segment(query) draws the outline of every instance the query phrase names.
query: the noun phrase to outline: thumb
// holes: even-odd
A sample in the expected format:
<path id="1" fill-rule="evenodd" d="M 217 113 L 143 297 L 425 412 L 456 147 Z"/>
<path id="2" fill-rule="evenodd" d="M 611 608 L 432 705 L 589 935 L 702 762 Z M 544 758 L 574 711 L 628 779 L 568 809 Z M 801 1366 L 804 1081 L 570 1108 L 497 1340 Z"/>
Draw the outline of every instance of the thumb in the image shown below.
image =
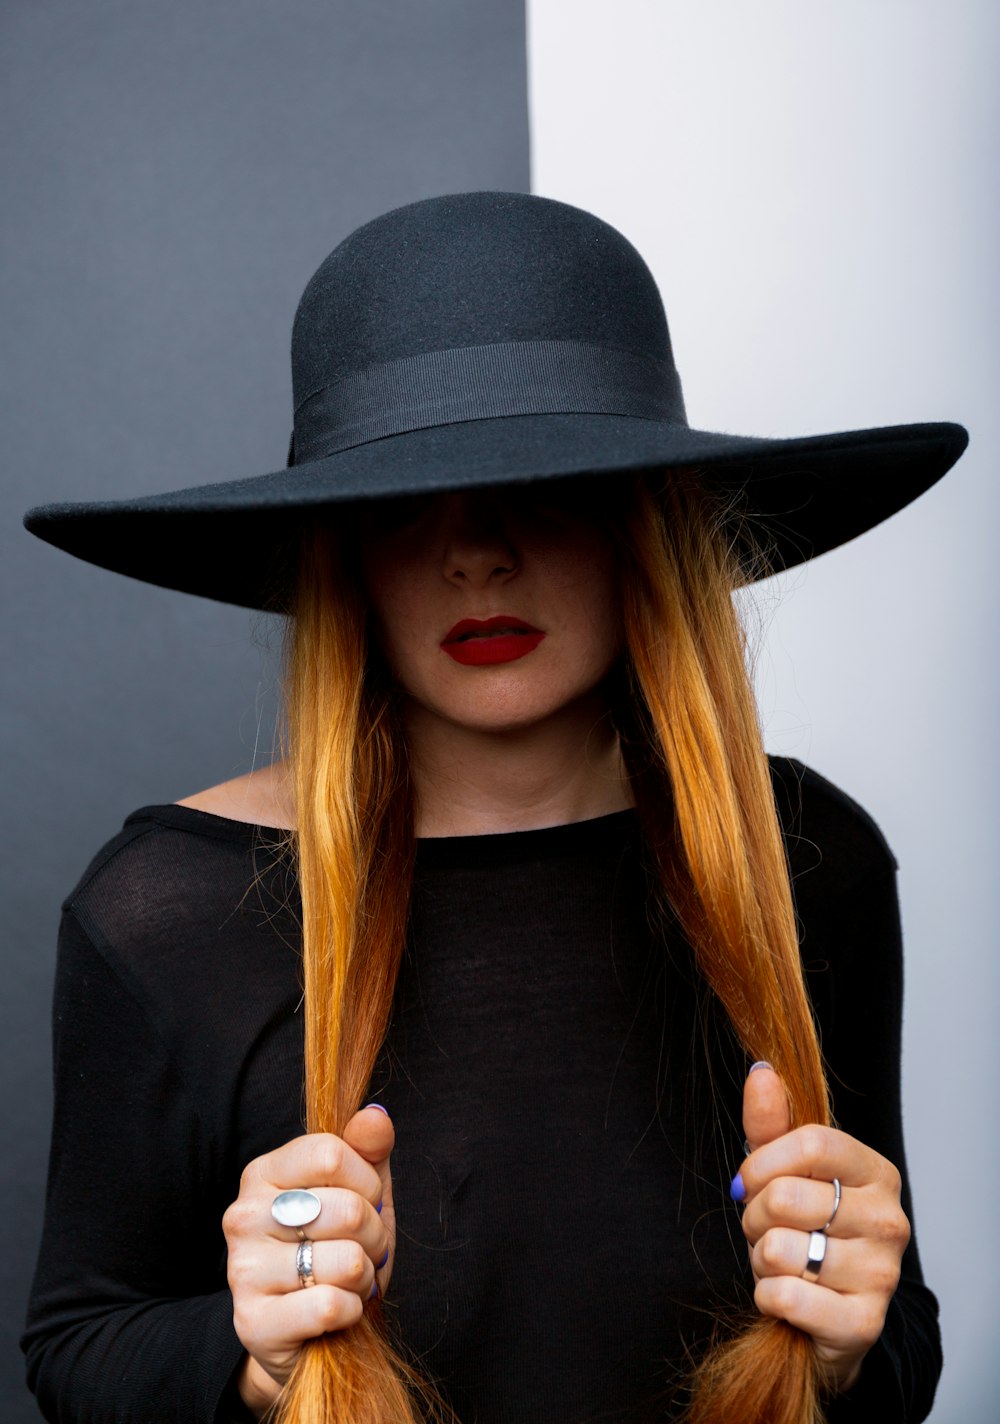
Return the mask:
<path id="1" fill-rule="evenodd" d="M 356 1112 L 348 1122 L 341 1135 L 345 1142 L 378 1169 L 387 1164 L 394 1144 L 394 1128 L 386 1110 L 375 1104 L 370 1104 Z"/>
<path id="2" fill-rule="evenodd" d="M 791 1120 L 788 1099 L 780 1077 L 767 1062 L 753 1064 L 745 1082 L 743 1100 L 743 1128 L 750 1152 L 791 1130 Z"/>
<path id="3" fill-rule="evenodd" d="M 381 1203 L 377 1206 L 388 1234 L 389 1244 L 384 1259 L 376 1269 L 377 1293 L 383 1296 L 392 1273 L 396 1238 L 396 1223 L 390 1164 L 390 1157 L 394 1144 L 394 1128 L 387 1111 L 378 1104 L 370 1102 L 350 1119 L 341 1134 L 344 1141 L 375 1168 L 381 1180 L 382 1194 Z"/>
<path id="4" fill-rule="evenodd" d="M 395 1136 L 392 1122 L 386 1110 L 377 1104 L 368 1104 L 350 1119 L 341 1134 L 344 1141 L 375 1168 L 382 1181 L 383 1203 L 392 1206 L 392 1187 L 390 1167 L 390 1155 L 394 1145 Z"/>

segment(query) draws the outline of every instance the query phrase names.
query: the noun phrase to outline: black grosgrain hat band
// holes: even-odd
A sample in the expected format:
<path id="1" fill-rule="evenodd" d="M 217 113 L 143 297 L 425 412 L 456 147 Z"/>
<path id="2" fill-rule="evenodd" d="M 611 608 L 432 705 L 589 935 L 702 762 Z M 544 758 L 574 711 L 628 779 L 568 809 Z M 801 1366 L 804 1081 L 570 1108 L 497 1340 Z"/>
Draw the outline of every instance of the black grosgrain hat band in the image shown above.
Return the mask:
<path id="1" fill-rule="evenodd" d="M 596 344 L 568 340 L 503 342 L 428 352 L 389 361 L 352 374 L 307 396 L 297 408 L 288 464 L 317 460 L 377 439 L 427 427 L 488 418 L 530 414 L 581 413 L 622 415 L 687 426 L 679 376 L 672 366 L 651 356 Z"/>

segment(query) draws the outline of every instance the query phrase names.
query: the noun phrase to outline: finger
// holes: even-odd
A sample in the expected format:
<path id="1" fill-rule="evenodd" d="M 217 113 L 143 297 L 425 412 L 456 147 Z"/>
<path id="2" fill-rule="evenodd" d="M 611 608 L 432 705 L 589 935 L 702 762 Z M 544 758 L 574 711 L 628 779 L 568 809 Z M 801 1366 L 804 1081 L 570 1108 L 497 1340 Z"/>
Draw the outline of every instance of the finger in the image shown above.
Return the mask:
<path id="1" fill-rule="evenodd" d="M 865 1241 L 827 1239 L 826 1251 L 815 1282 L 806 1281 L 803 1274 L 807 1264 L 810 1240 L 810 1233 L 777 1226 L 766 1232 L 751 1251 L 751 1262 L 754 1274 L 758 1279 L 785 1276 L 802 1279 L 804 1284 L 817 1284 L 829 1291 L 845 1294 L 875 1293 L 887 1299 L 896 1288 L 900 1274 L 898 1257 L 887 1249 L 880 1249 Z"/>
<path id="2" fill-rule="evenodd" d="M 351 1118 L 344 1130 L 343 1139 L 378 1172 L 382 1184 L 383 1196 L 391 1200 L 391 1177 L 390 1158 L 395 1142 L 394 1127 L 386 1110 L 377 1104 L 368 1104 Z"/>
<path id="3" fill-rule="evenodd" d="M 360 1297 L 363 1302 L 371 1298 L 376 1277 L 376 1264 L 356 1240 L 317 1242 L 313 1248 L 313 1279 L 318 1284 L 331 1284 L 343 1289 L 352 1291 Z M 298 1272 L 294 1270 L 296 1287 L 299 1287 Z"/>
<path id="4" fill-rule="evenodd" d="M 381 1221 L 387 1232 L 387 1247 L 377 1262 L 378 1286 L 380 1293 L 386 1289 L 393 1267 L 395 1232 L 395 1215 L 390 1160 L 395 1141 L 393 1124 L 387 1110 L 379 1104 L 371 1103 L 354 1115 L 345 1128 L 344 1138 L 375 1167 L 381 1179 Z"/>
<path id="5" fill-rule="evenodd" d="M 251 1163 L 244 1175 L 247 1184 L 275 1193 L 298 1187 L 310 1189 L 320 1186 L 347 1188 L 356 1192 L 376 1206 L 381 1199 L 382 1180 L 376 1169 L 342 1138 L 332 1134 L 306 1134 L 287 1143 Z"/>
<path id="6" fill-rule="evenodd" d="M 777 1138 L 790 1130 L 791 1120 L 788 1098 L 780 1078 L 769 1064 L 757 1063 L 751 1069 L 744 1084 L 743 1107 L 743 1126 L 745 1137 L 752 1150 Z"/>
<path id="7" fill-rule="evenodd" d="M 334 1285 L 341 1289 L 353 1291 L 365 1300 L 371 1295 L 377 1264 L 357 1241 L 349 1239 L 337 1240 L 313 1240 L 312 1245 L 312 1273 L 315 1284 Z M 273 1243 L 271 1248 L 260 1253 L 253 1266 L 255 1290 L 265 1295 L 283 1295 L 289 1292 L 314 1287 L 303 1287 L 297 1268 L 298 1244 Z"/>
<path id="8" fill-rule="evenodd" d="M 898 1196 L 900 1180 L 898 1172 L 888 1161 L 856 1139 L 836 1129 L 809 1123 L 753 1151 L 744 1161 L 733 1185 L 733 1194 L 739 1200 L 751 1201 L 768 1182 L 782 1176 L 808 1177 L 829 1182 L 836 1176 L 844 1186 L 864 1186 L 878 1182 Z"/>
<path id="9" fill-rule="evenodd" d="M 298 1288 L 269 1298 L 254 1311 L 252 1320 L 241 1316 L 236 1322 L 237 1333 L 252 1354 L 257 1352 L 254 1347 L 257 1337 L 267 1341 L 266 1353 L 273 1356 L 296 1351 L 302 1341 L 333 1331 L 348 1328 L 360 1319 L 364 1310 L 364 1302 L 356 1292 L 324 1283 L 307 1288 Z"/>
<path id="10" fill-rule="evenodd" d="M 821 1359 L 829 1361 L 839 1354 L 855 1356 L 867 1349 L 878 1339 L 885 1321 L 885 1303 L 873 1296 L 843 1294 L 797 1276 L 761 1277 L 755 1288 L 755 1304 L 761 1313 L 783 1319 L 812 1336 Z"/>
<path id="11" fill-rule="evenodd" d="M 833 1183 L 800 1177 L 778 1177 L 768 1182 L 748 1204 L 742 1218 L 742 1230 L 752 1245 L 768 1230 L 776 1226 L 784 1226 L 804 1231 L 826 1229 L 830 1235 L 842 1238 L 863 1235 L 863 1201 L 858 1201 L 859 1188 L 843 1188 L 832 1224 L 828 1226 L 838 1198 Z"/>
<path id="12" fill-rule="evenodd" d="M 360 1110 L 350 1119 L 343 1132 L 344 1139 L 369 1162 L 376 1164 L 388 1158 L 394 1145 L 394 1127 L 386 1110 L 380 1104 L 370 1103 Z"/>
<path id="13" fill-rule="evenodd" d="M 344 1239 L 356 1239 L 376 1263 L 380 1262 L 389 1244 L 389 1233 L 386 1219 L 363 1197 L 356 1192 L 340 1188 L 317 1188 L 313 1190 L 321 1205 L 318 1216 L 303 1228 L 304 1237 L 314 1241 Z M 261 1197 L 259 1209 L 261 1232 L 282 1245 L 299 1241 L 294 1229 L 284 1227 L 275 1222 L 270 1210 L 270 1197 Z"/>

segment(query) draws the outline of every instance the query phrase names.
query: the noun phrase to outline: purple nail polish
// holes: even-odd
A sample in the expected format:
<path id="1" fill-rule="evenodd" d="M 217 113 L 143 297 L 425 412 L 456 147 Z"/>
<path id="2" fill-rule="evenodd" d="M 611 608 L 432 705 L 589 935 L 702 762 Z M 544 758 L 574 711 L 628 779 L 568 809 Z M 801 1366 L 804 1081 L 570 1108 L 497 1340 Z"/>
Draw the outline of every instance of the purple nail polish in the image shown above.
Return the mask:
<path id="1" fill-rule="evenodd" d="M 376 1207 L 377 1213 L 381 1214 L 383 1207 L 383 1201 L 380 1200 Z"/>
<path id="2" fill-rule="evenodd" d="M 385 1254 L 378 1266 L 377 1269 L 382 1269 L 386 1264 L 388 1260 L 389 1256 L 389 1249 L 387 1246 Z"/>
<path id="3" fill-rule="evenodd" d="M 373 1101 L 365 1105 L 366 1108 L 375 1107 L 387 1116 L 389 1116 L 387 1109 L 379 1103 Z"/>
<path id="4" fill-rule="evenodd" d="M 370 1294 L 369 1299 L 373 1299 L 377 1297 L 378 1293 L 378 1286 L 377 1282 L 373 1282 L 373 1286 Z"/>
<path id="5" fill-rule="evenodd" d="M 744 1200 L 746 1195 L 746 1191 L 741 1174 L 737 1173 L 733 1179 L 731 1184 L 730 1191 L 731 1198 L 735 1201 L 740 1202 Z"/>

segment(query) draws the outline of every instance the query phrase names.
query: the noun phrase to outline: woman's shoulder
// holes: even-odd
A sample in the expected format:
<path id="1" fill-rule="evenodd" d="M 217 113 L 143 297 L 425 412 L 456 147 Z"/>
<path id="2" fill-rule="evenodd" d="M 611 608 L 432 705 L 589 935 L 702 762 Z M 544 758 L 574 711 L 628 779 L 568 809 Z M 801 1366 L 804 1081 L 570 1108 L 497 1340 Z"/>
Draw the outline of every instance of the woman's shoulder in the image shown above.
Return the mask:
<path id="1" fill-rule="evenodd" d="M 226 820 L 279 830 L 293 829 L 294 819 L 289 782 L 286 765 L 281 760 L 230 779 L 178 800 L 175 804 Z"/>
<path id="2" fill-rule="evenodd" d="M 133 1032 L 166 1052 L 168 1060 L 206 1086 L 192 1094 L 197 1101 L 210 1097 L 278 1014 L 284 1023 L 300 996 L 300 904 L 285 832 L 176 802 L 145 805 L 126 816 L 121 829 L 100 847 L 64 901 L 59 931 L 54 1012 L 60 1026 L 82 1015 L 112 1038 L 127 1019 L 123 1042 L 134 1042 Z"/>
<path id="3" fill-rule="evenodd" d="M 120 830 L 100 846 L 65 899 L 61 908 L 81 925 L 93 942 L 118 957 L 130 959 L 135 951 L 148 956 L 160 941 L 174 941 L 180 933 L 190 942 L 217 935 L 217 928 L 250 906 L 273 900 L 273 871 L 282 864 L 288 832 L 276 812 L 276 782 L 272 775 L 255 784 L 250 777 L 237 778 L 176 802 L 148 804 L 128 813 Z"/>
<path id="4" fill-rule="evenodd" d="M 776 805 L 784 833 L 793 877 L 822 868 L 826 876 L 832 876 L 846 884 L 895 871 L 898 864 L 884 834 L 870 812 L 845 791 L 812 768 L 793 758 L 772 755 L 769 759 Z"/>

